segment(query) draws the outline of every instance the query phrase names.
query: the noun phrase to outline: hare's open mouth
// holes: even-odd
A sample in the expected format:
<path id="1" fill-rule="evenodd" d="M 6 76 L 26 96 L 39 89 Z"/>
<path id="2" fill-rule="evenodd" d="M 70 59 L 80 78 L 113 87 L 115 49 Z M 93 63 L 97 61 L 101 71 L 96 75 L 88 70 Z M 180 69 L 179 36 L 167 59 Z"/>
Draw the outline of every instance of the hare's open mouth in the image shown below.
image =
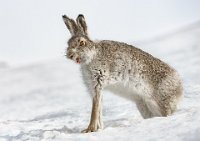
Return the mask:
<path id="1" fill-rule="evenodd" d="M 82 63 L 81 62 L 81 58 L 75 55 L 69 55 L 69 57 L 72 61 L 73 60 L 78 64 Z"/>
<path id="2" fill-rule="evenodd" d="M 76 59 L 76 63 L 80 64 L 81 62 L 81 60 L 78 56 Z"/>

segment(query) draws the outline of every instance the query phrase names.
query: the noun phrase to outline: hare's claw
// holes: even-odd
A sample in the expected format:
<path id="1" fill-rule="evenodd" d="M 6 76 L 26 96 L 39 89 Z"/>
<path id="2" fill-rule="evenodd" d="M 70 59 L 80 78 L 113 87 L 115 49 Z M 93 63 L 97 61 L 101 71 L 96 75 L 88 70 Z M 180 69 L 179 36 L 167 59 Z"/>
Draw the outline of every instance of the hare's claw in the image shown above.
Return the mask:
<path id="1" fill-rule="evenodd" d="M 87 133 L 91 132 L 89 129 L 89 128 L 86 129 L 81 131 L 81 133 Z"/>
<path id="2" fill-rule="evenodd" d="M 96 132 L 98 130 L 97 126 L 89 126 L 88 128 L 82 131 L 81 132 L 81 133 L 85 133 Z"/>

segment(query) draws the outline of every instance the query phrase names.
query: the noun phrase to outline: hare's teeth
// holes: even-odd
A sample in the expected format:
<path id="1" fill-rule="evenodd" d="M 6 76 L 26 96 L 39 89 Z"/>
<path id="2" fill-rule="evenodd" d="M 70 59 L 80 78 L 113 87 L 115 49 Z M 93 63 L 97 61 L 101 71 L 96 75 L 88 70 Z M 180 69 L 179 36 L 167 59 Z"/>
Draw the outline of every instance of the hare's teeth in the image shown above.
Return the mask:
<path id="1" fill-rule="evenodd" d="M 80 64 L 81 61 L 80 58 L 76 58 L 76 63 Z"/>

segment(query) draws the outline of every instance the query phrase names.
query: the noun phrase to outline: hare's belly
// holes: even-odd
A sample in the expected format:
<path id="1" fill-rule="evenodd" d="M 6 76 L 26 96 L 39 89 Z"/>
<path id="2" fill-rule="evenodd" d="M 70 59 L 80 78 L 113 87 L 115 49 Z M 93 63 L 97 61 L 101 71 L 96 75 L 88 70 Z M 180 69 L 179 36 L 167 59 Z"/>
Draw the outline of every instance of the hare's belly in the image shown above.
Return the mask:
<path id="1" fill-rule="evenodd" d="M 149 85 L 142 80 L 138 79 L 139 80 L 135 79 L 133 80 L 118 82 L 117 82 L 113 84 L 108 85 L 105 89 L 110 91 L 114 93 L 115 94 L 128 99 L 133 100 L 139 96 L 145 98 L 143 99 L 148 98 L 150 98 L 152 93 L 152 91 Z"/>

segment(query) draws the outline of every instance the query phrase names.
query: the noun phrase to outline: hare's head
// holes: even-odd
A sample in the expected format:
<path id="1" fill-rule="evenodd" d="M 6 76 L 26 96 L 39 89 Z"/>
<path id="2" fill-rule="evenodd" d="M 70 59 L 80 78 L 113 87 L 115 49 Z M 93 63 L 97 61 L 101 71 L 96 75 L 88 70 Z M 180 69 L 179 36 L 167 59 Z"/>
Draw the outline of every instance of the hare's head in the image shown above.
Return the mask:
<path id="1" fill-rule="evenodd" d="M 77 18 L 76 21 L 76 22 L 72 19 L 69 18 L 65 15 L 63 15 L 63 20 L 71 34 L 71 38 L 68 41 L 68 47 L 66 52 L 66 56 L 71 59 L 78 63 L 89 63 L 95 54 L 94 43 L 89 39 L 87 31 L 87 27 L 84 16 L 80 14 Z"/>

